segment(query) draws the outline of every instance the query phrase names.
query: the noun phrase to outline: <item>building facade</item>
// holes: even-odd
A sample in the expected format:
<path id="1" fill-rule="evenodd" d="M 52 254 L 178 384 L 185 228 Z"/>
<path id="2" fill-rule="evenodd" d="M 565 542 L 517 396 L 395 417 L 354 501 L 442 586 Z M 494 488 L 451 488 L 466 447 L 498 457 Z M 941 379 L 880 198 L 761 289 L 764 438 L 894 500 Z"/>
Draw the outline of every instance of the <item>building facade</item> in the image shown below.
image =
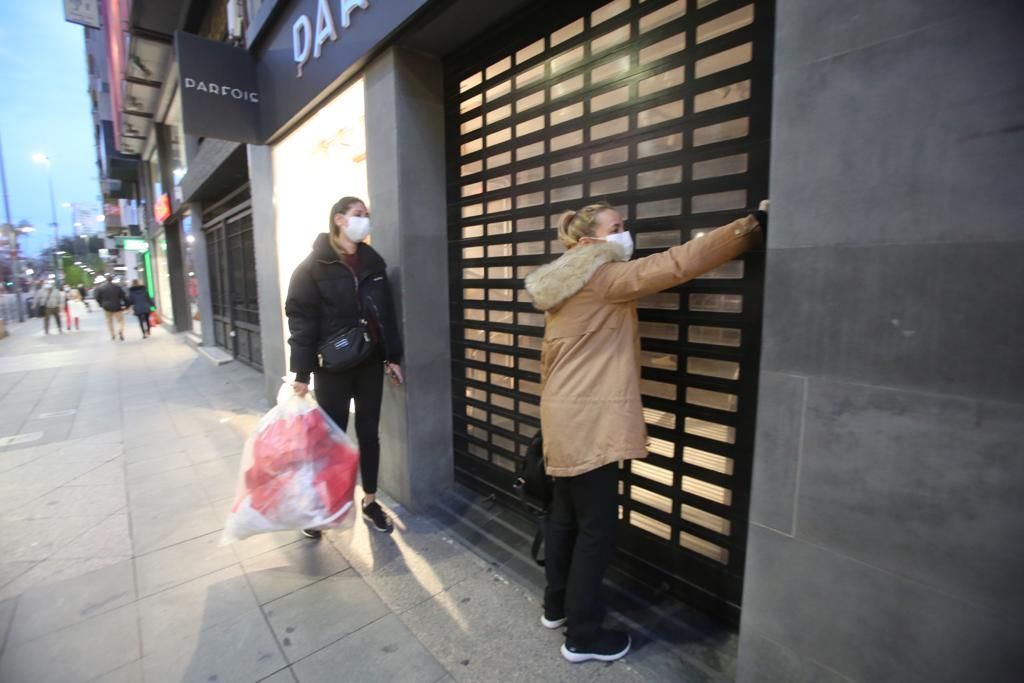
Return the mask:
<path id="1" fill-rule="evenodd" d="M 389 264 L 406 345 L 406 387 L 386 387 L 382 426 L 382 487 L 412 509 L 424 509 L 455 481 L 505 502 L 539 421 L 539 357 L 544 321 L 527 299 L 522 279 L 562 251 L 552 226 L 558 213 L 593 199 L 609 201 L 624 213 L 641 257 L 694 238 L 747 212 L 769 195 L 773 202 L 766 250 L 749 254 L 677 289 L 644 299 L 640 306 L 643 393 L 651 456 L 622 466 L 618 565 L 630 574 L 740 628 L 740 681 L 1012 680 L 1022 654 L 1014 646 L 1024 551 L 1008 540 L 1024 532 L 1014 493 L 1024 479 L 1020 458 L 1022 358 L 1014 341 L 1024 329 L 1024 302 L 1009 273 L 1021 240 L 1015 230 L 1022 91 L 1019 4 L 997 0 L 924 9 L 888 1 L 866 8 L 791 0 L 349 1 L 184 3 L 161 36 L 183 30 L 237 50 L 238 74 L 165 73 L 141 157 L 149 207 L 168 196 L 162 227 L 148 226 L 174 325 L 262 370 L 269 400 L 288 371 L 284 301 L 291 272 L 327 225 L 330 206 L 344 194 L 366 198 L 374 221 L 373 245 Z M 233 141 L 195 134 L 214 125 L 195 94 L 180 90 L 188 78 L 245 103 Z M 196 307 L 191 305 L 184 273 L 196 273 Z M 132 18 L 150 5 L 135 0 Z"/>

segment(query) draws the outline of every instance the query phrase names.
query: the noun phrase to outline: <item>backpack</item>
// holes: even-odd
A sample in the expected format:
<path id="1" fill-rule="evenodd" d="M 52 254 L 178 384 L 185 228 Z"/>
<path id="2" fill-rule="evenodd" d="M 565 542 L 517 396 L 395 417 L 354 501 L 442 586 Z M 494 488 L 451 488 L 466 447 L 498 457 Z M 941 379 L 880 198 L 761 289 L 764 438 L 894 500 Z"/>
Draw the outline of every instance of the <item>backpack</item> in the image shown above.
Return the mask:
<path id="1" fill-rule="evenodd" d="M 538 431 L 526 451 L 523 471 L 513 484 L 513 489 L 530 515 L 535 518 L 536 530 L 531 549 L 531 556 L 539 566 L 544 566 L 545 562 L 540 556 L 540 551 L 544 541 L 544 530 L 550 507 L 553 493 L 553 485 L 552 478 L 546 474 L 544 466 L 542 433 Z"/>

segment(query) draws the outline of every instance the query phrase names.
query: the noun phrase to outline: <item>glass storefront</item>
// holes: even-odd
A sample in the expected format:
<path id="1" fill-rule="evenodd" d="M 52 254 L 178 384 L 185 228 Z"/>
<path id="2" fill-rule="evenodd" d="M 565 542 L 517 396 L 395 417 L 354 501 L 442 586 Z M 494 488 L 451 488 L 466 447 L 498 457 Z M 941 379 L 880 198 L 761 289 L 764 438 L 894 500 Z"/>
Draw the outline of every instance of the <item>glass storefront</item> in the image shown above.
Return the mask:
<path id="1" fill-rule="evenodd" d="M 185 254 L 186 293 L 188 298 L 190 314 L 190 329 L 196 334 L 201 334 L 200 316 L 198 300 L 198 292 L 199 284 L 195 268 L 194 251 L 195 236 L 193 230 L 191 213 L 186 212 L 182 219 L 182 231 L 184 240 Z"/>
<path id="2" fill-rule="evenodd" d="M 166 236 L 162 234 L 156 241 L 157 247 L 155 256 L 156 264 L 157 299 L 160 315 L 167 322 L 173 322 L 173 311 L 171 285 L 168 263 L 168 250 Z"/>
<path id="3" fill-rule="evenodd" d="M 274 201 L 276 209 L 278 258 L 282 300 L 286 295 L 293 270 L 308 254 L 316 236 L 328 229 L 330 208 L 343 196 L 356 196 L 368 201 L 364 99 L 364 84 L 360 79 L 328 102 L 310 119 L 275 146 L 273 151 Z M 287 339 L 286 323 L 281 333 Z"/>

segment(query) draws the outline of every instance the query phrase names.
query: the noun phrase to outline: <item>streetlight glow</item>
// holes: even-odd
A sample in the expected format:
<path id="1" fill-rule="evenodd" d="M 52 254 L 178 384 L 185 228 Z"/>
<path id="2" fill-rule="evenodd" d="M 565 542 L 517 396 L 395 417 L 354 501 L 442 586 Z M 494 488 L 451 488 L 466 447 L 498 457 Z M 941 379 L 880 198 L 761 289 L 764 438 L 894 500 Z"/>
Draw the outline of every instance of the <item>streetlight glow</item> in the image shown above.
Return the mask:
<path id="1" fill-rule="evenodd" d="M 38 153 L 34 153 L 32 156 L 32 160 L 36 163 L 49 164 L 50 160 L 46 154 Z"/>

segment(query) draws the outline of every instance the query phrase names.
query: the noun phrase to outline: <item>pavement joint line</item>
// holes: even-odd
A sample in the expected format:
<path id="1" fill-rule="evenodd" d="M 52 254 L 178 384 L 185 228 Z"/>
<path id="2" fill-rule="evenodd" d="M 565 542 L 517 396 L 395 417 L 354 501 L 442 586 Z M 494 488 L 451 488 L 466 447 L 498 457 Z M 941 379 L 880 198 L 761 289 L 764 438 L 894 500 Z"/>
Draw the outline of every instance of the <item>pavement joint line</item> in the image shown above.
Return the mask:
<path id="1" fill-rule="evenodd" d="M 286 668 L 291 672 L 291 663 L 284 649 L 280 638 L 272 625 L 266 612 L 265 606 L 261 603 L 258 595 L 255 590 L 248 572 L 245 567 L 243 562 L 239 559 L 239 565 L 250 591 L 256 602 L 261 615 L 278 648 L 279 653 L 286 664 Z M 232 549 L 237 557 L 237 552 L 233 547 Z M 292 671 L 292 679 L 296 678 Z"/>
<path id="2" fill-rule="evenodd" d="M 10 639 L 13 629 L 14 621 L 18 615 L 18 610 L 20 606 L 21 593 L 12 598 L 14 601 L 14 606 L 4 638 L 2 643 L 0 641 L 0 662 L 6 653 L 7 645 Z"/>

